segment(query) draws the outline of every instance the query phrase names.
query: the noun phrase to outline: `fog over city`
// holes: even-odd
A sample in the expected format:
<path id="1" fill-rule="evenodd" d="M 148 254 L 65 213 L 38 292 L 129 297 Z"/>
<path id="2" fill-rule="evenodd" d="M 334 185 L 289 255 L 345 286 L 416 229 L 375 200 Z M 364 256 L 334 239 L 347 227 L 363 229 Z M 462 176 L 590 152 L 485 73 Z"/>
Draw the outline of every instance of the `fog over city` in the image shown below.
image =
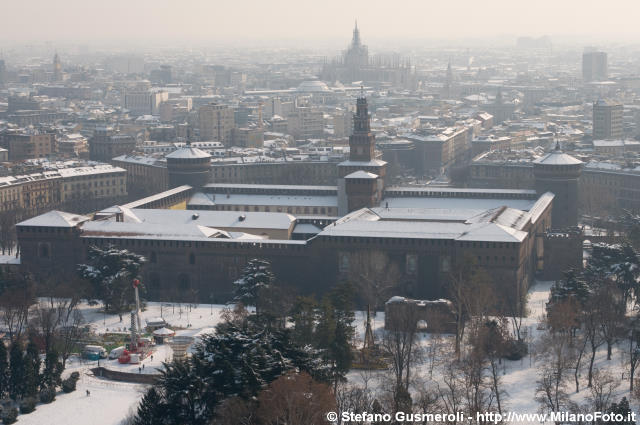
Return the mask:
<path id="1" fill-rule="evenodd" d="M 0 45 L 28 42 L 47 41 L 58 43 L 110 43 L 126 41 L 138 46 L 166 43 L 170 45 L 199 45 L 229 43 L 251 44 L 268 44 L 277 41 L 291 46 L 293 41 L 304 41 L 311 46 L 334 45 L 339 42 L 345 30 L 352 26 L 354 19 L 359 19 L 371 42 L 375 41 L 386 48 L 396 44 L 414 45 L 429 40 L 466 40 L 501 39 L 505 37 L 549 35 L 572 41 L 578 38 L 590 40 L 635 42 L 640 34 L 637 17 L 640 13 L 640 3 L 630 0 L 612 0 L 603 3 L 589 0 L 493 0 L 481 2 L 471 0 L 443 1 L 402 0 L 393 2 L 386 0 L 327 0 L 319 2 L 288 0 L 230 2 L 205 0 L 114 0 L 108 1 L 64 0 L 2 0 L 4 18 L 0 30 Z"/>

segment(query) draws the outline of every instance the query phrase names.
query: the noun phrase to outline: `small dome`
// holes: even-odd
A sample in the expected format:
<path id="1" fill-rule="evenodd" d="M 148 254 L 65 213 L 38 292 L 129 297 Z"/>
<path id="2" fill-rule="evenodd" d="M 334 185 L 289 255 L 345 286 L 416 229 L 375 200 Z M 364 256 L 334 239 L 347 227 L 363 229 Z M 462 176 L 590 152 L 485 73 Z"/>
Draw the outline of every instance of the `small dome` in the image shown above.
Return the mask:
<path id="1" fill-rule="evenodd" d="M 204 151 L 197 148 L 194 148 L 190 146 L 185 146 L 174 151 L 166 155 L 166 158 L 173 159 L 188 159 L 207 158 L 211 158 L 211 155 Z"/>
<path id="2" fill-rule="evenodd" d="M 540 158 L 534 161 L 534 164 L 553 165 L 576 165 L 584 163 L 571 155 L 566 154 L 559 149 L 559 145 L 554 150 Z"/>
<path id="3" fill-rule="evenodd" d="M 297 87 L 296 91 L 299 92 L 317 93 L 322 92 L 331 92 L 331 90 L 324 82 L 317 80 L 310 80 L 308 81 L 304 81 Z"/>

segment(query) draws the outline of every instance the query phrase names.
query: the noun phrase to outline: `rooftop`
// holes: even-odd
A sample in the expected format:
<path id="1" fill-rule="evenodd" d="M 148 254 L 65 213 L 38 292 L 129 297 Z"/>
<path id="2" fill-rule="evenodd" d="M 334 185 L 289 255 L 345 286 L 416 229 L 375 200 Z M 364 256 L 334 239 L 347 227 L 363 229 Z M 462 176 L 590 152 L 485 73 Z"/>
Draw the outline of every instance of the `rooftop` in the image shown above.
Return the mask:
<path id="1" fill-rule="evenodd" d="M 459 210 L 453 211 L 454 216 L 447 216 L 446 211 L 442 209 L 433 210 L 429 209 L 394 208 L 365 208 L 351 213 L 323 229 L 319 236 L 343 236 L 420 239 L 433 239 L 463 241 L 483 241 L 520 243 L 527 237 L 527 231 L 522 230 L 526 224 L 530 222 L 530 218 L 527 212 L 502 206 L 492 209 L 479 212 L 476 208 L 464 211 Z"/>
<path id="2" fill-rule="evenodd" d="M 345 175 L 345 179 L 377 179 L 379 176 L 375 174 L 371 173 L 360 170 L 355 172 L 351 173 L 346 176 Z"/>
<path id="3" fill-rule="evenodd" d="M 18 223 L 17 226 L 58 227 L 75 227 L 79 224 L 90 220 L 90 217 L 54 210 L 53 210 L 46 213 Z"/>
<path id="4" fill-rule="evenodd" d="M 289 229 L 296 219 L 291 215 L 283 213 L 250 212 L 183 210 L 149 209 L 130 209 L 132 215 L 128 219 L 125 215 L 125 223 L 134 221 L 140 225 L 149 224 L 164 226 L 166 232 L 170 233 L 172 227 L 189 224 L 195 224 L 206 227 L 227 229 L 232 228 L 281 229 Z"/>
<path id="5" fill-rule="evenodd" d="M 560 149 L 558 144 L 555 149 L 540 158 L 533 161 L 534 164 L 553 165 L 578 165 L 583 163 L 583 162 L 574 157 L 564 153 Z"/>
<path id="6" fill-rule="evenodd" d="M 176 150 L 164 156 L 169 159 L 179 159 L 202 158 L 211 158 L 210 154 L 204 151 L 194 147 L 187 145 Z"/>

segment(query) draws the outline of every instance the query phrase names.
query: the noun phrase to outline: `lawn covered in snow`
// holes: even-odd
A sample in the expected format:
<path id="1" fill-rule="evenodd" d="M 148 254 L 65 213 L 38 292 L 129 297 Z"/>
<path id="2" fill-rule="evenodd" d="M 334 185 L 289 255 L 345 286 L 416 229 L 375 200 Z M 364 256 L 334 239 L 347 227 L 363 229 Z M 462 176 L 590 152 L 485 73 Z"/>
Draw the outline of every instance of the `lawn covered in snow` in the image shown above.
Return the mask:
<path id="1" fill-rule="evenodd" d="M 54 403 L 47 405 L 38 405 L 37 410 L 31 414 L 19 416 L 19 424 L 65 424 L 119 425 L 123 418 L 137 406 L 146 386 L 111 381 L 91 376 L 89 369 L 96 366 L 96 362 L 82 362 L 74 358 L 65 372 L 64 377 L 75 370 L 82 372 L 77 391 L 70 394 L 59 393 Z M 173 303 L 148 303 L 141 315 L 142 324 L 147 319 L 162 317 L 178 335 L 198 336 L 213 331 L 213 327 L 222 320 L 220 315 L 225 305 L 194 305 Z M 503 387 L 506 392 L 505 410 L 521 413 L 535 413 L 539 409 L 534 397 L 538 372 L 536 359 L 533 353 L 519 361 L 503 361 Z M 536 340 L 541 332 L 538 328 L 549 294 L 550 282 L 539 282 L 530 288 L 528 303 L 529 316 L 522 321 L 528 335 L 531 350 L 535 352 Z M 129 316 L 124 316 L 121 323 L 118 315 L 103 315 L 99 306 L 82 305 L 81 310 L 87 323 L 98 333 L 112 332 L 127 334 L 126 328 L 130 322 Z M 626 370 L 622 351 L 619 346 L 614 347 L 612 360 L 606 361 L 606 346 L 599 350 L 595 367 L 609 370 L 619 379 Z M 171 360 L 171 350 L 167 345 L 158 347 L 153 359 L 144 359 L 144 373 L 153 373 L 166 361 Z M 351 382 L 360 383 L 365 380 L 372 386 L 380 386 L 382 372 L 365 372 L 354 370 L 347 375 Z M 437 365 L 432 368 L 426 355 L 424 360 L 416 369 L 425 382 L 439 380 Z M 361 347 L 364 334 L 366 316 L 365 312 L 356 312 L 356 343 Z M 613 400 L 617 401 L 624 395 L 632 401 L 632 406 L 636 411 L 639 405 L 628 396 L 628 382 L 623 380 Z M 378 312 L 373 318 L 374 332 L 379 339 L 384 326 L 384 312 Z M 581 383 L 581 392 L 575 395 L 572 381 L 569 385 L 569 392 L 573 401 L 583 401 L 588 394 L 585 382 Z M 115 361 L 107 361 L 106 366 L 137 373 L 139 365 L 120 365 Z M 433 336 L 426 334 L 421 337 L 421 343 L 426 351 L 433 340 Z M 437 339 L 439 346 L 446 346 L 454 336 L 444 336 Z M 450 352 L 443 351 L 440 356 L 451 356 Z M 580 378 L 586 382 L 586 370 Z M 91 392 L 91 396 L 86 396 L 86 390 Z M 105 365 L 105 361 L 101 359 L 101 365 Z"/>

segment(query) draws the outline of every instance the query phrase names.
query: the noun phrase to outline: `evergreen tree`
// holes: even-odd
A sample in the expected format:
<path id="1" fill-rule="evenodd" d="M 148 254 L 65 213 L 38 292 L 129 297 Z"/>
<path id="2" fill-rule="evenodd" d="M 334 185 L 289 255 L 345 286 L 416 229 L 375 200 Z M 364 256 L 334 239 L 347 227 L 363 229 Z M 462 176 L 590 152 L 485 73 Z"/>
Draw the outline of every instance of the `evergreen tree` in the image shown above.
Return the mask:
<path id="1" fill-rule="evenodd" d="M 234 301 L 239 302 L 247 306 L 256 306 L 256 316 L 259 316 L 259 296 L 261 291 L 271 286 L 274 282 L 275 278 L 271 270 L 271 265 L 267 260 L 261 259 L 251 259 L 246 265 L 240 278 L 234 282 Z"/>
<path id="2" fill-rule="evenodd" d="M 570 269 L 564 273 L 564 279 L 555 282 L 551 287 L 548 308 L 554 304 L 564 302 L 572 299 L 576 301 L 581 305 L 585 303 L 589 297 L 591 292 L 589 286 L 579 272 L 573 269 Z"/>
<path id="3" fill-rule="evenodd" d="M 161 380 L 164 399 L 156 408 L 156 412 L 164 410 L 165 416 L 172 419 L 168 422 L 175 425 L 184 424 L 203 425 L 210 416 L 210 412 L 214 407 L 217 400 L 210 398 L 211 391 L 207 391 L 206 382 L 193 365 L 200 363 L 198 358 L 184 361 L 179 360 L 165 365 Z"/>
<path id="4" fill-rule="evenodd" d="M 630 407 L 629 403 L 626 397 L 623 397 L 619 403 L 612 403 L 607 412 L 617 415 L 623 415 L 623 421 L 617 421 L 616 424 L 630 425 L 634 425 L 637 423 L 631 419 L 631 415 L 632 411 Z"/>
<path id="5" fill-rule="evenodd" d="M 12 399 L 16 399 L 24 394 L 25 386 L 25 370 L 24 359 L 22 349 L 17 341 L 14 341 L 11 346 L 9 355 L 10 359 L 10 367 L 9 390 L 9 394 Z"/>
<path id="6" fill-rule="evenodd" d="M 316 317 L 316 312 L 317 304 L 314 298 L 310 297 L 298 297 L 292 309 L 291 317 L 293 324 L 293 338 L 300 346 L 310 345 L 314 343 L 314 336 Z"/>
<path id="7" fill-rule="evenodd" d="M 48 388 L 55 389 L 56 387 L 61 385 L 61 376 L 63 369 L 62 364 L 59 360 L 59 354 L 55 348 L 51 348 L 45 355 L 45 365 L 44 370 L 42 374 L 42 385 Z"/>
<path id="8" fill-rule="evenodd" d="M 8 392 L 9 388 L 9 381 L 10 377 L 9 374 L 9 370 L 8 355 L 6 346 L 4 341 L 0 340 L 0 399 L 4 399 Z"/>
<path id="9" fill-rule="evenodd" d="M 340 322 L 339 322 L 336 327 L 334 339 L 329 350 L 332 362 L 332 379 L 334 383 L 334 391 L 336 391 L 338 382 L 346 380 L 346 375 L 351 367 L 352 362 L 351 343 L 350 332 L 349 327 Z"/>
<path id="10" fill-rule="evenodd" d="M 78 270 L 81 276 L 91 282 L 94 288 L 94 295 L 105 303 L 105 309 L 119 313 L 126 309 L 133 296 L 132 280 L 138 276 L 141 268 L 146 262 L 145 257 L 126 250 L 117 248 L 112 244 L 103 249 L 95 246 L 89 247 L 87 258 L 89 263 L 79 265 Z"/>
<path id="11" fill-rule="evenodd" d="M 331 346 L 335 337 L 336 323 L 333 306 L 328 297 L 324 297 L 320 305 L 318 315 L 318 321 L 315 333 L 315 346 L 320 349 L 327 351 Z"/>
<path id="12" fill-rule="evenodd" d="M 331 344 L 329 346 L 329 355 L 332 365 L 332 379 L 334 383 L 334 391 L 336 390 L 338 381 L 344 381 L 352 363 L 351 342 L 355 333 L 355 328 L 353 324 L 355 318 L 353 301 L 354 297 L 353 289 L 351 285 L 346 283 L 335 286 L 329 294 L 329 298 L 334 309 L 335 321 L 335 329 Z"/>
<path id="13" fill-rule="evenodd" d="M 26 349 L 26 353 L 24 357 L 25 385 L 25 396 L 30 397 L 35 397 L 38 393 L 40 381 L 40 365 L 41 363 L 38 348 L 33 339 L 33 335 L 30 335 L 29 342 Z"/>
<path id="14" fill-rule="evenodd" d="M 144 395 L 140 402 L 132 425 L 161 425 L 170 423 L 167 416 L 166 407 L 162 398 L 158 391 L 155 387 L 151 387 Z"/>
<path id="15" fill-rule="evenodd" d="M 290 329 L 281 329 L 270 331 L 258 328 L 253 323 L 240 328 L 233 323 L 222 323 L 216 327 L 216 333 L 203 336 L 201 342 L 196 345 L 194 354 L 186 361 L 177 361 L 167 364 L 156 386 L 156 394 L 147 397 L 137 420 L 141 421 L 160 413 L 166 420 L 160 424 L 189 424 L 198 425 L 207 423 L 213 417 L 220 402 L 230 397 L 239 397 L 246 400 L 253 398 L 270 383 L 287 372 L 295 369 L 309 373 L 316 379 L 326 381 L 326 369 L 320 361 L 317 352 L 300 348 L 292 341 Z"/>

